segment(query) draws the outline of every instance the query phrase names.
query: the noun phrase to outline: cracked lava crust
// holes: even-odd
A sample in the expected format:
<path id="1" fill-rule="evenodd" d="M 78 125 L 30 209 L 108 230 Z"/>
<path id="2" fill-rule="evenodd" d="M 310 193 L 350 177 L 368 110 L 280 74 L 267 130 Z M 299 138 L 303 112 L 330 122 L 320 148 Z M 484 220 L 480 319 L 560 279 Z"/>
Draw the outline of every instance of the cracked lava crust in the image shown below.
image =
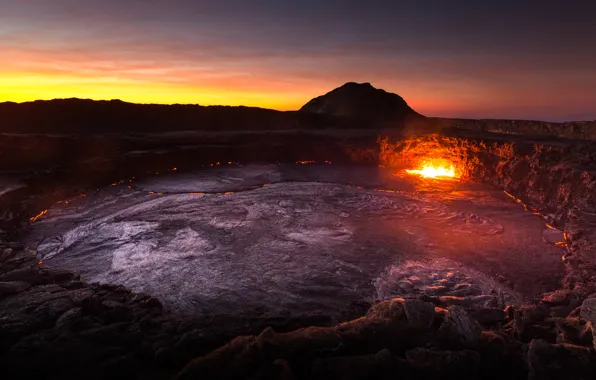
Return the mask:
<path id="1" fill-rule="evenodd" d="M 100 190 L 74 202 L 56 205 L 35 221 L 25 240 L 51 266 L 76 270 L 84 281 L 121 284 L 159 298 L 171 311 L 187 314 L 218 314 L 244 310 L 254 310 L 265 315 L 291 316 L 322 313 L 338 320 L 351 318 L 351 306 L 396 297 L 436 296 L 448 304 L 494 307 L 523 303 L 559 287 L 564 270 L 561 258 L 566 251 L 556 243 L 562 241 L 562 232 L 547 227 L 542 219 L 512 201 L 502 192 L 471 182 L 426 179 L 373 166 L 331 165 L 235 165 L 157 176 Z"/>

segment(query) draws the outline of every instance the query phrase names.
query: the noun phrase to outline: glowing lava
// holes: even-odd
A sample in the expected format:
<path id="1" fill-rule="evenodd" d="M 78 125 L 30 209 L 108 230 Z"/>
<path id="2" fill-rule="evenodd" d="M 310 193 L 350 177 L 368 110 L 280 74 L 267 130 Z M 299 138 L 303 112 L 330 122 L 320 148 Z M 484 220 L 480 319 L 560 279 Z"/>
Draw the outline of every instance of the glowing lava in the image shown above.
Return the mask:
<path id="1" fill-rule="evenodd" d="M 422 169 L 415 169 L 407 170 L 405 171 L 411 174 L 416 174 L 426 178 L 457 178 L 454 166 L 450 165 L 449 167 L 443 166 L 427 165 L 423 165 Z"/>

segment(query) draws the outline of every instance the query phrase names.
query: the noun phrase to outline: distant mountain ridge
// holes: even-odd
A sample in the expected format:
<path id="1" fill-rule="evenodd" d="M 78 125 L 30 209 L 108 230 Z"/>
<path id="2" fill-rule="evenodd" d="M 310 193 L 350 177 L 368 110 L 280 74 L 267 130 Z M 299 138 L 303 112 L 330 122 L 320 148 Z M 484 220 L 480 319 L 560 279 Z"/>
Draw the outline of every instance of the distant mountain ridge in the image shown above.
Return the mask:
<path id="1" fill-rule="evenodd" d="M 8 102 L 0 104 L 0 132 L 23 133 L 128 133 L 183 131 L 193 130 L 202 131 L 241 131 L 284 130 L 297 129 L 304 130 L 335 129 L 373 129 L 383 127 L 400 128 L 413 117 L 424 118 L 411 109 L 400 96 L 376 89 L 369 84 L 359 84 L 350 82 L 326 94 L 310 101 L 298 111 L 279 111 L 254 107 L 234 106 L 208 106 L 175 104 L 171 105 L 151 104 L 137 104 L 116 100 L 95 101 L 87 99 L 60 99 L 19 103 Z"/>
<path id="2" fill-rule="evenodd" d="M 0 133 L 42 133 L 65 134 L 130 133 L 155 133 L 179 131 L 259 131 L 292 130 L 314 131 L 325 129 L 369 129 L 373 130 L 388 129 L 405 135 L 423 132 L 436 132 L 451 128 L 488 133 L 533 135 L 596 140 L 596 122 L 549 123 L 540 121 L 488 120 L 479 120 L 436 118 L 428 118 L 414 111 L 401 96 L 374 87 L 369 83 L 349 82 L 333 90 L 311 100 L 297 111 L 279 111 L 254 107 L 234 106 L 220 106 L 141 104 L 128 103 L 120 100 L 95 101 L 87 99 L 60 99 L 19 103 L 10 102 L 0 103 Z"/>
<path id="3" fill-rule="evenodd" d="M 342 128 L 350 128 L 350 122 L 323 115 L 316 116 L 291 112 L 284 112 L 253 107 L 235 106 L 218 106 L 142 104 L 129 103 L 117 100 L 105 101 L 97 101 L 86 99 L 55 99 L 55 100 L 20 103 L 0 103 L 0 132 L 21 133 L 61 133 L 78 134 L 101 133 L 149 133 L 179 131 L 240 131 L 253 130 L 257 131 L 272 130 Z"/>

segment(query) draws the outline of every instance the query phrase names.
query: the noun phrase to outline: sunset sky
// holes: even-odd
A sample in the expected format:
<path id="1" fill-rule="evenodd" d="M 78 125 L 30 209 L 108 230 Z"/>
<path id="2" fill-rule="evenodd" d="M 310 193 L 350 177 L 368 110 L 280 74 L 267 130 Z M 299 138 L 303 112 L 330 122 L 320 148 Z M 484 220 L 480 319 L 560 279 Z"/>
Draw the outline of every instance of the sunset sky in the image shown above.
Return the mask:
<path id="1" fill-rule="evenodd" d="M 514 1 L 442 0 L 394 1 L 384 0 L 305 0 L 299 1 L 261 0 L 0 0 L 0 102 L 73 97 L 100 99 L 115 99 L 143 103 L 190 103 L 258 106 L 283 110 L 297 109 L 309 100 L 349 81 L 371 82 L 374 86 L 400 94 L 417 112 L 430 116 L 542 119 L 555 121 L 596 119 L 596 3 L 589 0 Z"/>

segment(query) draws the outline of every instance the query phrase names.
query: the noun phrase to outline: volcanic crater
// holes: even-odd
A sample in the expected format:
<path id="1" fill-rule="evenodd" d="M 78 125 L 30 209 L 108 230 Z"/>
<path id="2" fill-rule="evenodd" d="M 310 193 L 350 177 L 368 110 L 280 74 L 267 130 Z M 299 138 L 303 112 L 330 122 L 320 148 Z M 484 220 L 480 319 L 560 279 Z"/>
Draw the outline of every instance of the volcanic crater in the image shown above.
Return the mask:
<path id="1" fill-rule="evenodd" d="M 84 281 L 119 284 L 156 297 L 172 311 L 193 314 L 220 314 L 242 309 L 259 309 L 263 314 L 276 315 L 321 313 L 342 321 L 349 317 L 350 304 L 369 304 L 394 297 L 437 296 L 447 303 L 501 307 L 534 300 L 543 293 L 557 289 L 562 278 L 564 248 L 556 245 L 564 233 L 549 228 L 544 220 L 511 201 L 504 193 L 473 182 L 447 179 L 424 179 L 405 172 L 364 165 L 314 164 L 228 165 L 189 172 L 176 171 L 101 189 L 75 202 L 56 205 L 34 223 L 22 241 L 35 249 L 45 264 L 76 271 Z"/>
<path id="2" fill-rule="evenodd" d="M 425 118 L 411 109 L 401 97 L 375 89 L 369 84 L 349 83 L 291 113 L 239 108 L 176 106 L 167 112 L 164 106 L 70 100 L 4 106 L 7 133 L 0 135 L 1 149 L 13 158 L 2 162 L 0 189 L 0 366 L 15 378 L 71 378 L 184 379 L 301 379 L 392 378 L 396 373 L 404 379 L 457 378 L 588 378 L 596 372 L 596 268 L 594 262 L 596 186 L 594 146 L 583 125 L 472 121 Z M 170 131 L 169 112 L 182 112 L 185 131 Z M 187 130 L 202 120 L 216 120 L 224 130 Z M 120 126 L 101 118 L 108 113 L 123 115 Z M 128 126 L 139 114 L 153 123 Z M 89 120 L 89 133 L 78 132 L 80 120 Z M 30 129 L 15 135 L 11 120 Z M 244 119 L 260 130 L 242 129 Z M 47 120 L 40 122 L 36 108 L 44 110 Z M 130 133 L 113 133 L 126 127 Z"/>

